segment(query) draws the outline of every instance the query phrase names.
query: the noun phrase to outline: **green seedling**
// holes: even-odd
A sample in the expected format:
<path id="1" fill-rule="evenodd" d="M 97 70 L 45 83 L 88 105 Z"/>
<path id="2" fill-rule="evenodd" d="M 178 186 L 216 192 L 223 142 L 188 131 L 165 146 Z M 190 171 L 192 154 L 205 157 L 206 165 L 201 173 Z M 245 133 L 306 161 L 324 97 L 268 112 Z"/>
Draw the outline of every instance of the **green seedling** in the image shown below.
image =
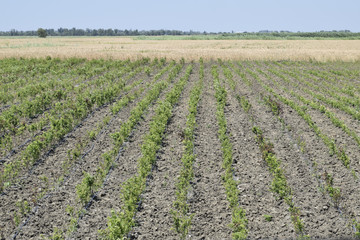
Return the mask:
<path id="1" fill-rule="evenodd" d="M 274 218 L 270 215 L 264 215 L 264 217 L 267 222 L 271 222 L 273 219 Z"/>

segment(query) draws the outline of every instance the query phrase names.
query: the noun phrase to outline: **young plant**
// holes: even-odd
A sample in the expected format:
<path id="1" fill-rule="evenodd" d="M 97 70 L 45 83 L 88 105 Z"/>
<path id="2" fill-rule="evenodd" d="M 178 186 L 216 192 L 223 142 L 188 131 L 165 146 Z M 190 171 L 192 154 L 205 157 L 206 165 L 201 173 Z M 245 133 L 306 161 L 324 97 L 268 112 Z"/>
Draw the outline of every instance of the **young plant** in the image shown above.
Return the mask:
<path id="1" fill-rule="evenodd" d="M 332 199 L 333 199 L 335 206 L 339 206 L 341 198 L 341 192 L 339 188 L 336 188 L 332 185 L 334 185 L 333 180 L 333 176 L 325 171 L 324 175 L 323 173 L 323 177 L 324 179 L 326 184 L 325 189 L 329 194 Z"/>
<path id="2" fill-rule="evenodd" d="M 27 215 L 30 211 L 31 210 L 29 205 L 27 201 L 24 201 L 20 200 L 16 202 L 17 212 L 14 213 L 14 219 L 13 219 L 16 226 L 18 226 L 20 224 L 21 218 Z"/>
<path id="3" fill-rule="evenodd" d="M 173 203 L 173 208 L 170 212 L 172 216 L 173 220 L 173 229 L 179 234 L 181 239 L 185 239 L 189 231 L 194 214 L 189 214 L 189 208 L 187 195 L 191 179 L 194 177 L 193 169 L 192 167 L 195 160 L 194 149 L 194 133 L 196 121 L 197 105 L 200 99 L 200 95 L 202 91 L 203 86 L 204 70 L 204 66 L 201 58 L 200 63 L 200 73 L 199 82 L 191 92 L 189 106 L 189 113 L 187 116 L 186 128 L 181 134 L 184 139 L 184 143 L 185 149 L 184 153 L 181 159 L 183 165 L 182 166 L 178 180 L 176 184 L 176 199 Z"/>
<path id="4" fill-rule="evenodd" d="M 360 239 L 360 223 L 358 222 L 357 222 L 354 218 L 353 223 L 355 230 L 355 237 L 358 239 Z"/>
<path id="5" fill-rule="evenodd" d="M 50 235 L 49 239 L 54 240 L 62 240 L 66 239 L 64 237 L 63 231 L 60 229 L 56 227 L 55 227 L 53 232 L 51 236 Z"/>
<path id="6" fill-rule="evenodd" d="M 273 219 L 274 218 L 270 215 L 264 215 L 264 217 L 267 222 L 271 222 Z"/>
<path id="7" fill-rule="evenodd" d="M 164 101 L 161 102 L 155 111 L 155 115 L 150 124 L 149 133 L 144 138 L 144 142 L 141 147 L 142 156 L 138 160 L 138 169 L 137 174 L 127 180 L 123 185 L 120 196 L 122 200 L 123 206 L 120 212 L 112 212 L 111 216 L 108 219 L 108 228 L 99 232 L 101 236 L 106 239 L 121 239 L 125 237 L 135 224 L 134 219 L 135 214 L 138 208 L 138 204 L 140 199 L 140 195 L 144 190 L 146 186 L 146 180 L 152 169 L 152 167 L 156 160 L 156 154 L 161 144 L 163 134 L 169 119 L 172 114 L 172 109 L 178 100 L 182 91 L 189 79 L 193 66 L 189 65 L 184 76 L 173 88 L 166 96 Z"/>
<path id="8" fill-rule="evenodd" d="M 86 172 L 84 172 L 84 177 L 81 183 L 76 186 L 77 194 L 78 198 L 82 204 L 83 205 L 85 205 L 90 199 L 93 193 L 95 179 L 93 176 Z"/>
<path id="9" fill-rule="evenodd" d="M 248 112 L 251 107 L 251 105 L 249 101 L 247 100 L 245 96 L 241 96 L 237 94 L 236 97 L 238 101 L 242 107 L 245 112 Z"/>
<path id="10" fill-rule="evenodd" d="M 218 133 L 218 137 L 221 142 L 223 163 L 222 165 L 226 173 L 223 176 L 224 184 L 228 201 L 229 201 L 232 212 L 232 221 L 230 225 L 232 229 L 232 239 L 246 239 L 248 234 L 248 230 L 247 228 L 248 222 L 245 211 L 239 205 L 238 197 L 240 193 L 237 187 L 238 183 L 233 177 L 233 170 L 232 166 L 233 162 L 232 149 L 232 145 L 229 137 L 227 133 L 227 125 L 225 115 L 225 109 L 227 93 L 226 89 L 221 85 L 218 72 L 217 71 L 217 66 L 212 66 L 213 83 L 215 90 L 215 97 L 217 101 L 217 109 L 216 114 L 219 128 Z"/>

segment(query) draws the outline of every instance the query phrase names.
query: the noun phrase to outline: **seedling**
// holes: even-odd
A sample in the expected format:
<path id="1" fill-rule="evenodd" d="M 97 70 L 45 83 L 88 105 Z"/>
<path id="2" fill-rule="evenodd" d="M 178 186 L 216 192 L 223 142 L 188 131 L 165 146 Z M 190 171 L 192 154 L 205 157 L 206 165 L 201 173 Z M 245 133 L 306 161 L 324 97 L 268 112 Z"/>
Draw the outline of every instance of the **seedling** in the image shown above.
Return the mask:
<path id="1" fill-rule="evenodd" d="M 325 171 L 325 172 L 323 175 L 323 177 L 326 183 L 325 189 L 329 194 L 332 199 L 333 199 L 335 206 L 339 206 L 341 198 L 341 192 L 339 188 L 337 188 L 333 187 L 333 176 Z"/>
<path id="2" fill-rule="evenodd" d="M 149 75 L 150 77 L 151 71 L 152 70 L 148 67 L 146 67 L 144 71 L 148 77 Z"/>
<path id="3" fill-rule="evenodd" d="M 251 105 L 249 101 L 245 98 L 245 96 L 236 95 L 236 97 L 238 101 L 242 107 L 245 112 L 248 112 L 251 107 Z"/>
<path id="4" fill-rule="evenodd" d="M 54 240 L 62 240 L 64 239 L 62 230 L 58 229 L 60 228 L 55 227 L 53 233 L 50 237 L 49 239 Z"/>
<path id="5" fill-rule="evenodd" d="M 88 173 L 84 172 L 84 177 L 82 181 L 79 185 L 76 186 L 77 194 L 80 201 L 83 205 L 89 201 L 92 194 L 93 194 L 93 190 L 94 186 L 95 178 Z"/>
<path id="6" fill-rule="evenodd" d="M 23 216 L 27 214 L 30 210 L 30 207 L 27 201 L 23 201 L 19 200 L 16 204 L 16 205 L 18 208 L 18 212 Z"/>
<path id="7" fill-rule="evenodd" d="M 338 154 L 340 159 L 347 168 L 351 167 L 349 166 L 350 164 L 350 160 L 346 153 L 344 148 L 340 147 L 339 149 L 339 153 Z"/>
<path id="8" fill-rule="evenodd" d="M 91 141 L 95 140 L 96 138 L 96 133 L 93 129 L 92 131 L 88 132 L 89 138 Z"/>
<path id="9" fill-rule="evenodd" d="M 358 222 L 354 219 L 353 221 L 354 227 L 356 232 L 355 233 L 356 238 L 359 239 L 360 239 L 360 223 Z"/>
<path id="10" fill-rule="evenodd" d="M 13 220 L 16 226 L 18 226 L 20 224 L 21 218 L 30 212 L 30 207 L 27 201 L 25 201 L 19 200 L 18 202 L 17 200 L 16 207 L 18 208 L 17 212 L 14 213 L 14 217 Z"/>
<path id="11" fill-rule="evenodd" d="M 264 215 L 264 217 L 267 222 L 271 222 L 273 218 L 271 215 Z"/>

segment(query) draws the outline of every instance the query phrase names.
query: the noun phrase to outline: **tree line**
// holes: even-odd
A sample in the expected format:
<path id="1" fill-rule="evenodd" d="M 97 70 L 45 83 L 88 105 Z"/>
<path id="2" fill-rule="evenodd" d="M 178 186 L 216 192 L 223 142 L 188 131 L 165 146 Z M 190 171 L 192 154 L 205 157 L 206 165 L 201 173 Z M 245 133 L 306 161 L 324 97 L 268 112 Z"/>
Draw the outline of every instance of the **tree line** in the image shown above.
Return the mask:
<path id="1" fill-rule="evenodd" d="M 90 28 L 85 29 L 71 28 L 70 29 L 66 28 L 58 28 L 57 30 L 53 29 L 44 29 L 48 36 L 138 36 L 145 35 L 150 36 L 173 35 L 194 35 L 209 34 L 205 32 L 193 31 L 166 30 L 162 29 L 158 30 L 142 30 L 140 31 L 136 29 L 134 30 L 130 29 L 130 30 L 125 29 L 125 30 L 114 29 L 108 28 L 110 29 L 88 29 Z M 9 31 L 0 31 L 0 36 L 38 36 L 38 30 L 25 31 L 21 31 L 13 29 Z M 216 34 L 215 32 L 210 34 Z"/>
<path id="2" fill-rule="evenodd" d="M 194 31 L 166 30 L 162 29 L 158 30 L 137 30 L 127 29 L 123 30 L 115 29 L 93 29 L 85 28 L 87 29 L 71 28 L 60 28 L 56 29 L 44 29 L 46 32 L 46 36 L 164 36 L 168 35 L 172 36 L 191 35 L 217 35 L 224 38 L 264 38 L 262 39 L 271 38 L 356 38 L 360 38 L 360 32 L 352 32 L 348 30 L 332 31 L 304 32 L 278 31 L 263 30 L 258 32 L 218 32 Z M 38 30 L 22 31 L 13 29 L 9 31 L 0 31 L 0 36 L 38 36 L 39 34 Z"/>

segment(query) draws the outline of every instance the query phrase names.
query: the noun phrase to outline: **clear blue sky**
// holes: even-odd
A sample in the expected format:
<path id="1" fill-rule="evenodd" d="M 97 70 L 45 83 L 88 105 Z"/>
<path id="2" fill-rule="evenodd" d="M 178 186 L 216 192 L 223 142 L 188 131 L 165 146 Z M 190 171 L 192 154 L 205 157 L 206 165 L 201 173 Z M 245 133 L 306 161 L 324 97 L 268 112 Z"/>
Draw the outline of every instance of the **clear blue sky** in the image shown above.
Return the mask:
<path id="1" fill-rule="evenodd" d="M 149 30 L 156 29 L 185 30 L 206 31 L 210 32 L 229 31 L 241 32 L 246 31 L 273 30 L 308 31 L 331 30 L 350 30 L 354 32 L 360 32 L 360 0 L 249 0 L 245 1 L 237 0 L 136 0 L 100 0 L 96 1 L 74 0 L 1 0 L 0 31 L 7 31 L 12 29 L 23 30 L 35 30 L 40 27 L 56 29 L 60 27 L 71 28 L 107 28 Z"/>

